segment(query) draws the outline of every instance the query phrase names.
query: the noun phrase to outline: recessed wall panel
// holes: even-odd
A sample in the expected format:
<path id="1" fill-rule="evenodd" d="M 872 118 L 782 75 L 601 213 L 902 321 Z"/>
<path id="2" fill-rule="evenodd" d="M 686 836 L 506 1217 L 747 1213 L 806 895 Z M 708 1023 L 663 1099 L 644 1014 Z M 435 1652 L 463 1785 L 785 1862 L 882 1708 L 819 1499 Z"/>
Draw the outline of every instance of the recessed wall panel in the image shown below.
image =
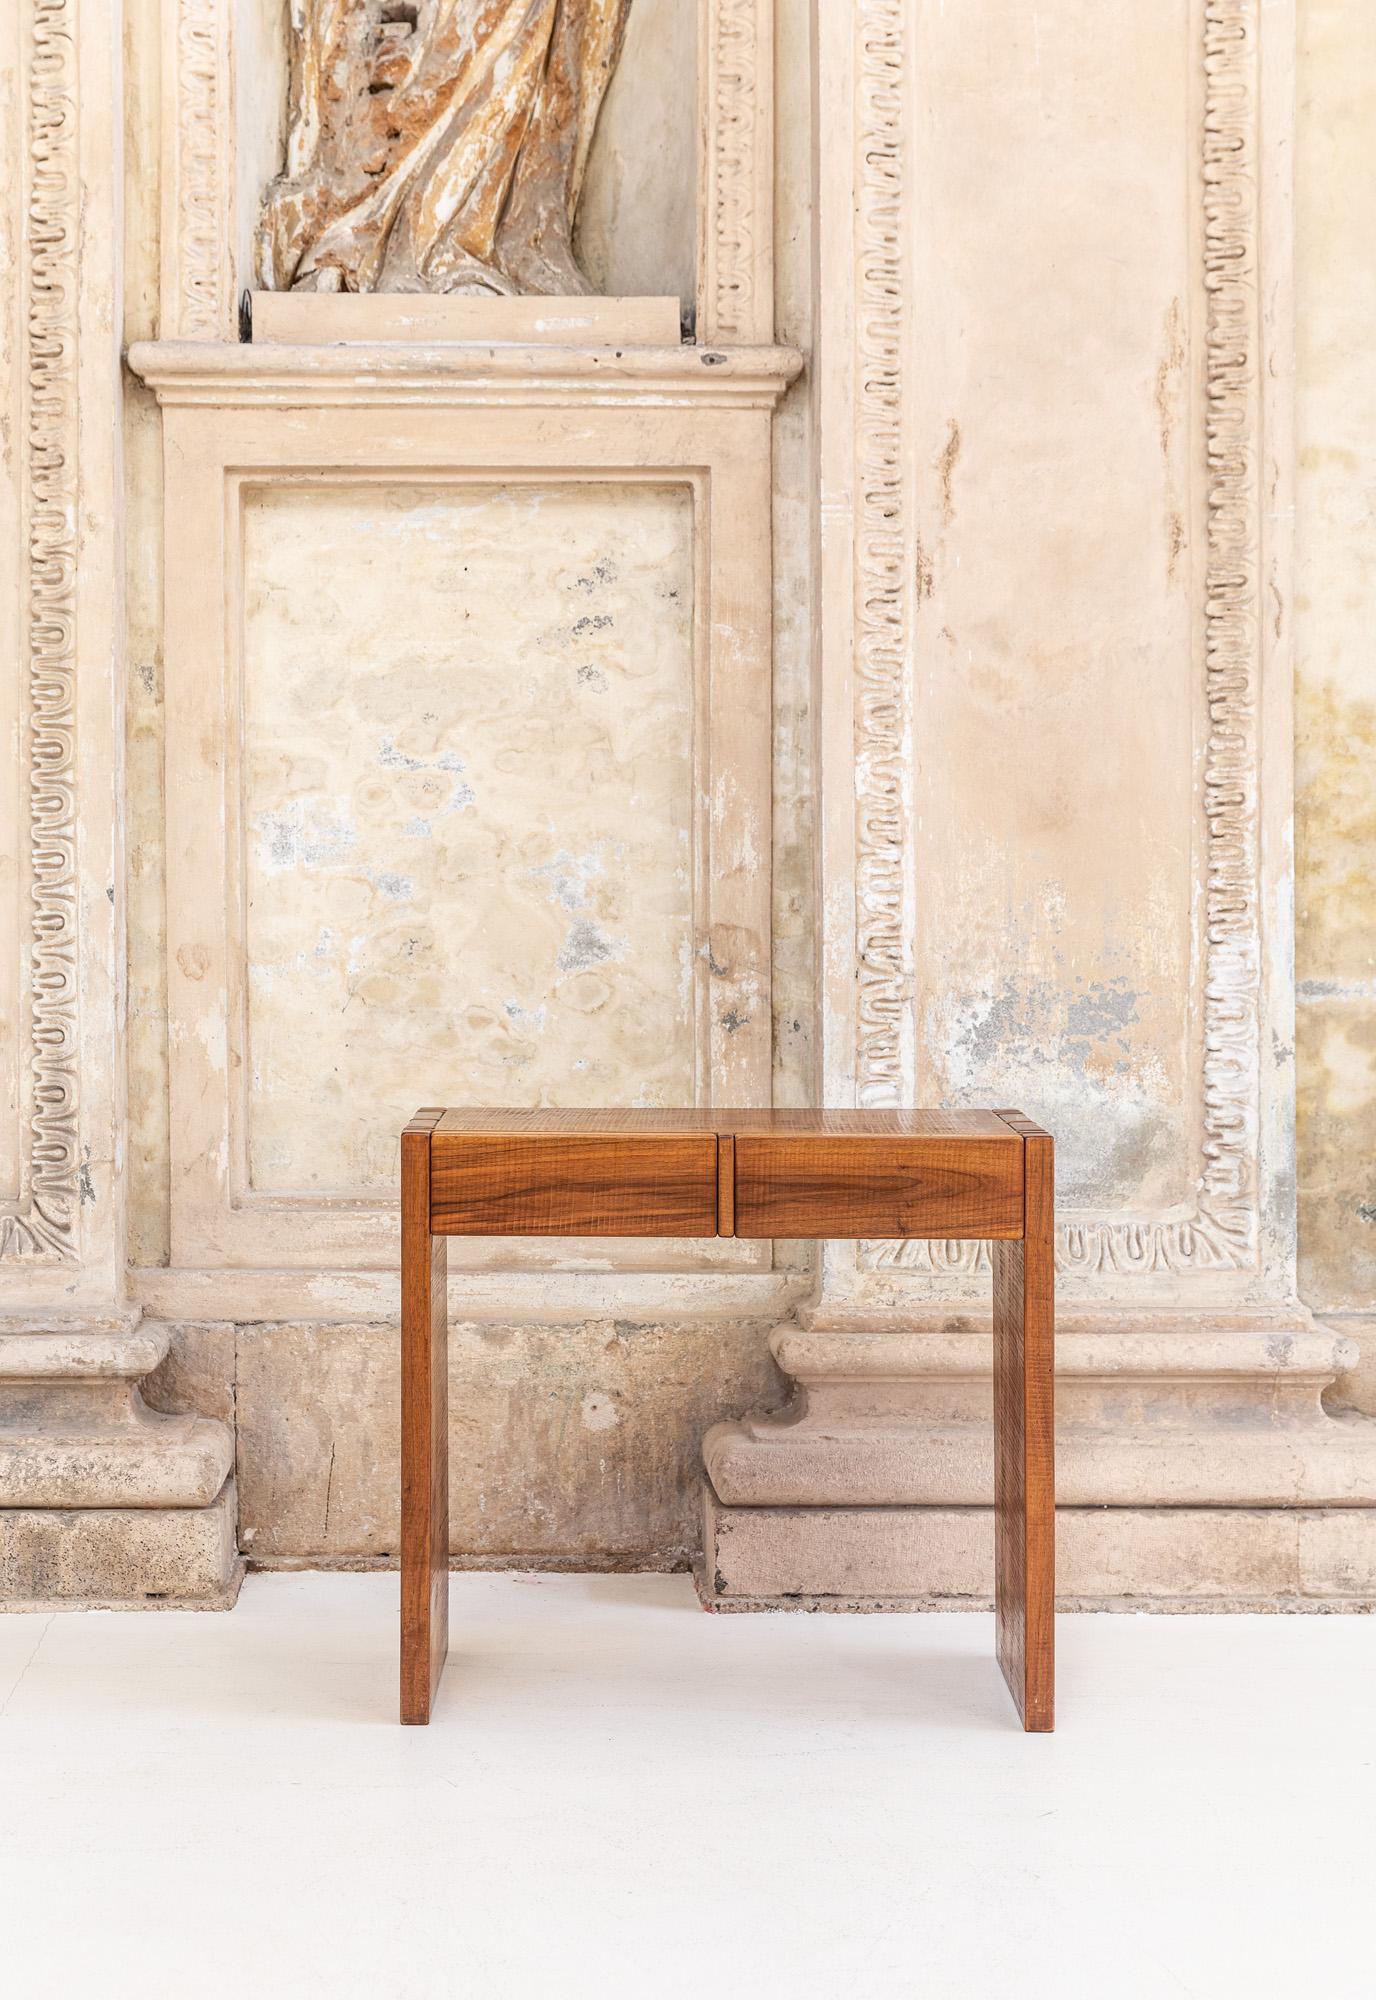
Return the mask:
<path id="1" fill-rule="evenodd" d="M 549 482 L 404 484 L 361 481 L 252 487 L 244 494 L 242 751 L 239 783 L 245 979 L 241 1027 L 247 1186 L 259 1194 L 391 1191 L 399 1127 L 419 1103 L 674 1104 L 694 1099 L 691 827 L 693 738 L 692 503 L 687 488 Z"/>
<path id="2" fill-rule="evenodd" d="M 1195 753 L 1205 695 L 1201 637 L 1201 253 L 1195 233 L 1201 39 L 1189 0 L 1147 7 L 1115 0 L 1092 11 L 1064 3 L 1024 11 L 980 1 L 913 9 L 911 76 L 921 104 L 912 128 L 906 254 L 912 258 L 906 361 L 920 536 L 914 597 L 913 892 L 919 1101 L 1018 1104 L 1057 1133 L 1060 1202 L 1098 1214 L 1164 1214 L 1193 1202 L 1199 1169 L 1200 773 Z M 998 103 L 998 138 L 968 107 Z"/>

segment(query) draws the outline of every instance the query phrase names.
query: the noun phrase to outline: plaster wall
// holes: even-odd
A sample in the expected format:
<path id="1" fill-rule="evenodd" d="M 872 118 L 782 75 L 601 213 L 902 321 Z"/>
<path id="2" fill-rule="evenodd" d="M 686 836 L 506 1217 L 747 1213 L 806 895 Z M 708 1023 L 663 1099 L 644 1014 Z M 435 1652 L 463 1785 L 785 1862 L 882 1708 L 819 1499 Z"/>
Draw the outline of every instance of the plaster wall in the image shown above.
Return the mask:
<path id="1" fill-rule="evenodd" d="M 1376 729 L 1376 267 L 1369 251 L 1376 218 L 1376 19 L 1370 9 L 1332 0 L 1302 0 L 1297 157 L 1298 316 L 1296 610 L 1296 1001 L 1299 1075 L 1298 1116 L 1299 1251 L 1301 1292 L 1314 1309 L 1359 1338 L 1365 1359 L 1342 1386 L 1351 1401 L 1376 1414 Z"/>
<path id="2" fill-rule="evenodd" d="M 903 221 L 909 282 L 926 307 L 899 327 L 917 586 L 908 616 L 911 819 L 902 859 L 912 881 L 904 942 L 915 980 L 915 1047 L 899 1068 L 922 1101 L 1017 1104 L 1057 1135 L 1059 1208 L 1068 1216 L 1154 1215 L 1187 1207 L 1197 1173 L 1201 949 L 1195 811 L 1200 621 L 1199 369 L 1187 328 L 1195 280 L 1194 44 L 1190 3 L 1101 5 L 1089 37 L 1074 7 L 1011 11 L 998 0 L 913 9 L 905 69 L 920 100 Z M 998 145 L 970 106 L 998 104 Z"/>

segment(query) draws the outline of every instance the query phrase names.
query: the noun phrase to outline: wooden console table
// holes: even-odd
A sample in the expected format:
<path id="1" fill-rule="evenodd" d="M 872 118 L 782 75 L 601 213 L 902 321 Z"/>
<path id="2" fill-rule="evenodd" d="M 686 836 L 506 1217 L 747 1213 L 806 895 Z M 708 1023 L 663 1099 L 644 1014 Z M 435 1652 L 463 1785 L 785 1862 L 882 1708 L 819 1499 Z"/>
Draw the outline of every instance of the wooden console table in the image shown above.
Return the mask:
<path id="1" fill-rule="evenodd" d="M 733 1236 L 752 1238 L 980 1239 L 993 1242 L 996 1630 L 999 1662 L 1027 1731 L 1052 1729 L 1054 1696 L 1053 1255 L 1053 1144 L 1050 1136 L 1015 1111 L 524 1111 L 428 1109 L 415 1114 L 401 1141 L 402 1319 L 401 1720 L 426 1724 L 447 1654 L 449 1564 L 446 1241 L 448 1236 Z"/>

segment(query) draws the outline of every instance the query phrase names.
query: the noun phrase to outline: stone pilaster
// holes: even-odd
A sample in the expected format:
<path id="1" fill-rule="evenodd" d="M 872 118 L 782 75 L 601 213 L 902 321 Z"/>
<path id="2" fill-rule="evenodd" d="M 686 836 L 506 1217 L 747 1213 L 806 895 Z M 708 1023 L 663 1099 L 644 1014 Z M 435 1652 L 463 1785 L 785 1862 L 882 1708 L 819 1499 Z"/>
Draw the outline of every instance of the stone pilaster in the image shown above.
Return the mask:
<path id="1" fill-rule="evenodd" d="M 125 1232 L 123 689 L 121 502 L 121 106 L 119 16 L 98 0 L 31 0 L 16 32 L 0 39 L 0 62 L 13 63 L 0 103 L 13 109 L 15 130 L 4 125 L 3 241 L 22 247 L 0 302 L 0 426 L 13 445 L 0 466 L 0 591 L 14 629 L 0 623 L 0 710 L 7 744 L 19 742 L 18 787 L 0 788 L 0 881 L 8 898 L 0 929 L 0 1057 L 10 1068 L 0 1095 L 0 1607 L 229 1601 L 237 1584 L 231 1431 L 222 1423 L 153 1414 L 137 1385 L 161 1360 L 168 1342 L 124 1308 Z"/>

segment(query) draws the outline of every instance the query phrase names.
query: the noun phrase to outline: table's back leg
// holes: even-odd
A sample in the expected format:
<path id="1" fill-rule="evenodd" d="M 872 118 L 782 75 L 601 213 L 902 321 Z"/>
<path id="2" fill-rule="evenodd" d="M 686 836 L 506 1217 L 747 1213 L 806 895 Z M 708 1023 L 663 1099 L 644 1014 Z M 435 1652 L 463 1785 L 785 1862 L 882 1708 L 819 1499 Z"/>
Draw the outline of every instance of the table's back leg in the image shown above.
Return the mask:
<path id="1" fill-rule="evenodd" d="M 427 1724 L 447 1654 L 449 1559 L 447 1364 L 447 1240 L 431 1234 L 430 1155 L 432 1126 L 440 1112 L 422 1112 L 402 1134 L 401 1185 L 402 1402 L 401 1579 L 401 1722 Z"/>
<path id="2" fill-rule="evenodd" d="M 995 1596 L 998 1659 L 1027 1731 L 1050 1731 L 1054 1726 L 1055 1495 L 1054 1490 L 1054 1159 L 1052 1138 L 1016 1113 L 1000 1114 L 1024 1136 L 1024 1239 L 994 1244 Z"/>

